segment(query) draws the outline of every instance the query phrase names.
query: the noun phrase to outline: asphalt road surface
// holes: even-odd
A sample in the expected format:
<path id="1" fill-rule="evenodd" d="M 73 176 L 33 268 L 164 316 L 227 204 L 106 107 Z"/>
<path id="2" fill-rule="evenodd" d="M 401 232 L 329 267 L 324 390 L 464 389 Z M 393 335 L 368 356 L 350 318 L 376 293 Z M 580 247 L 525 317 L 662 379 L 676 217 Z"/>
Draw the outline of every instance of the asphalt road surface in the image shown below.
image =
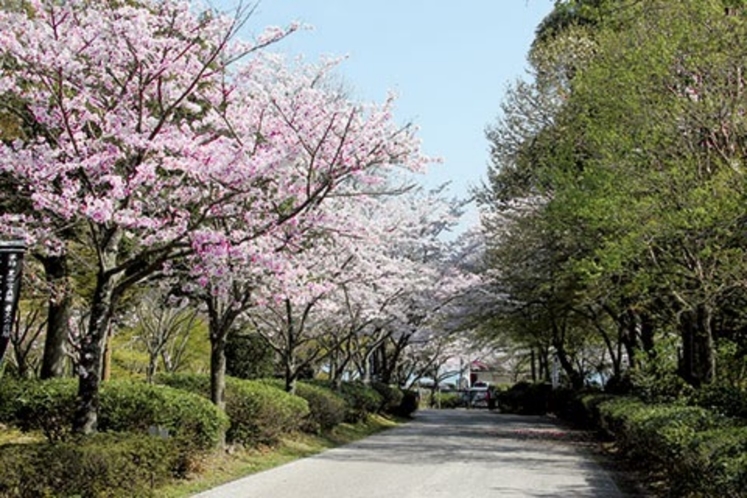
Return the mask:
<path id="1" fill-rule="evenodd" d="M 558 426 L 547 418 L 504 415 L 481 410 L 425 410 L 417 413 L 414 421 L 346 446 L 241 479 L 195 496 L 201 498 L 449 498 L 526 497 L 619 498 L 624 496 L 612 479 L 574 439 L 578 434 Z"/>

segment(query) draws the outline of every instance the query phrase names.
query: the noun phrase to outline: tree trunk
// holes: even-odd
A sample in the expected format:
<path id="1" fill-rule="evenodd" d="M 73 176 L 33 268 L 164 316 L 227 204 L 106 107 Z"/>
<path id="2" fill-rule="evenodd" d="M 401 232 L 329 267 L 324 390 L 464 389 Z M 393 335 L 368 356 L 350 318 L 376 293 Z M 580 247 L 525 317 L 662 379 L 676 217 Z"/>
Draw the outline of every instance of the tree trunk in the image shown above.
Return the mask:
<path id="1" fill-rule="evenodd" d="M 706 305 L 701 304 L 694 310 L 683 312 L 680 317 L 680 325 L 682 341 L 682 349 L 681 374 L 685 381 L 697 388 L 715 381 L 715 357 L 712 327 L 712 310 Z"/>
<path id="2" fill-rule="evenodd" d="M 552 344 L 555 349 L 556 354 L 561 366 L 568 377 L 571 383 L 572 388 L 576 390 L 583 388 L 584 380 L 581 374 L 575 369 L 567 351 L 565 348 L 566 322 L 559 324 L 554 320 L 552 322 L 552 334 L 553 332 Z"/>
<path id="3" fill-rule="evenodd" d="M 221 409 L 225 410 L 225 401 L 224 397 L 225 389 L 226 361 L 225 349 L 227 342 L 226 334 L 210 332 L 211 352 L 210 372 L 211 388 L 211 401 Z"/>
<path id="4" fill-rule="evenodd" d="M 584 385 L 583 378 L 579 372 L 574 368 L 572 363 L 562 341 L 557 339 L 554 343 L 557 356 L 561 366 L 570 380 L 572 388 L 575 390 L 580 390 Z"/>
<path id="5" fill-rule="evenodd" d="M 104 342 L 104 359 L 102 367 L 102 372 L 101 377 L 103 381 L 108 381 L 111 377 L 111 365 L 112 355 L 111 346 L 110 342 L 112 333 L 111 322 L 110 322 Z"/>
<path id="6" fill-rule="evenodd" d="M 285 359 L 285 384 L 284 386 L 287 393 L 295 394 L 296 386 L 296 377 L 295 364 L 294 359 L 291 357 Z"/>
<path id="7" fill-rule="evenodd" d="M 649 361 L 655 360 L 656 356 L 654 333 L 654 325 L 650 316 L 645 312 L 641 317 L 641 345 Z"/>
<path id="8" fill-rule="evenodd" d="M 73 431 L 77 433 L 90 434 L 96 431 L 99 402 L 99 390 L 103 365 L 105 344 L 115 303 L 114 293 L 115 279 L 104 275 L 99 274 L 92 302 L 90 320 L 87 333 L 81 340 L 81 351 L 79 363 L 79 374 L 78 405 L 74 419 Z"/>
<path id="9" fill-rule="evenodd" d="M 537 383 L 537 370 L 535 353 L 535 349 L 532 347 L 530 350 L 531 372 L 531 378 L 533 383 Z"/>
<path id="10" fill-rule="evenodd" d="M 151 352 L 149 355 L 149 360 L 148 365 L 146 371 L 146 381 L 149 383 L 153 383 L 157 368 L 159 358 L 158 353 Z"/>
<path id="11" fill-rule="evenodd" d="M 58 256 L 39 257 L 44 267 L 47 281 L 50 291 L 48 302 L 47 322 L 45 342 L 40 375 L 44 379 L 63 377 L 65 373 L 66 359 L 66 346 L 68 338 L 69 321 L 71 312 L 71 294 L 69 286 L 67 260 L 65 254 Z"/>
<path id="12" fill-rule="evenodd" d="M 640 319 L 637 313 L 632 310 L 627 310 L 621 322 L 621 326 L 622 328 L 620 336 L 628 358 L 628 365 L 631 370 L 637 369 L 637 359 L 636 355 L 638 339 L 640 332 Z"/>
<path id="13" fill-rule="evenodd" d="M 361 377 L 362 382 L 367 385 L 370 385 L 371 381 L 371 373 L 372 357 L 376 352 L 376 350 L 368 350 L 363 357 Z"/>

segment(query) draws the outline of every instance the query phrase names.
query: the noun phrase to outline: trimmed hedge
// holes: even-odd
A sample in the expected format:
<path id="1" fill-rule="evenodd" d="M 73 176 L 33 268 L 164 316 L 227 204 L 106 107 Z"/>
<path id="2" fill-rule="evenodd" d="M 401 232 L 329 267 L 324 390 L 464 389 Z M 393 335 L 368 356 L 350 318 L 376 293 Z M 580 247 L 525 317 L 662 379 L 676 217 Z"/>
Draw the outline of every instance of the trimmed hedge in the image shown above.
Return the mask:
<path id="1" fill-rule="evenodd" d="M 50 442 L 64 441 L 70 437 L 74 415 L 76 407 L 77 383 L 75 379 L 68 378 L 66 379 L 52 379 L 45 381 L 34 380 L 22 382 L 18 397 L 12 401 L 8 411 L 13 413 L 13 422 L 23 431 L 40 430 Z"/>
<path id="2" fill-rule="evenodd" d="M 153 428 L 165 429 L 172 436 L 200 448 L 208 448 L 217 444 L 223 431 L 228 427 L 228 419 L 224 413 L 202 397 L 165 386 L 150 385 L 141 381 L 113 381 L 102 384 L 100 391 L 100 407 L 98 417 L 98 431 L 147 433 Z M 13 413 L 12 421 L 23 431 L 41 430 L 50 442 L 69 440 L 76 405 L 77 381 L 69 378 L 43 381 L 27 381 L 23 383 L 18 396 L 5 410 Z"/>
<path id="3" fill-rule="evenodd" d="M 690 403 L 694 405 L 703 407 L 726 416 L 747 419 L 747 390 L 721 385 L 713 385 L 704 387 L 695 392 L 690 398 Z"/>
<path id="4" fill-rule="evenodd" d="M 463 405 L 462 397 L 457 393 L 449 392 L 444 393 L 434 393 L 430 401 L 430 405 L 433 407 L 439 407 L 442 409 L 450 409 L 457 408 Z"/>
<path id="5" fill-rule="evenodd" d="M 68 442 L 8 445 L 0 447 L 0 496 L 12 498 L 29 498 L 59 496 L 94 498 L 100 497 L 115 498 L 155 496 L 154 488 L 175 477 L 182 477 L 191 465 L 190 457 L 177 442 L 143 435 L 127 434 L 98 434 L 81 440 Z"/>
<path id="6" fill-rule="evenodd" d="M 19 381 L 14 379 L 6 375 L 0 378 L 0 423 L 12 423 L 15 421 L 16 411 L 16 404 L 23 391 L 22 383 Z"/>
<path id="7" fill-rule="evenodd" d="M 318 433 L 328 431 L 344 421 L 347 407 L 345 400 L 340 396 L 328 388 L 322 386 L 299 381 L 296 384 L 296 395 L 306 400 L 309 408 L 309 415 L 302 425 L 302 430 L 309 433 Z M 262 381 L 279 389 L 284 389 L 284 381 L 277 379 L 265 379 Z"/>
<path id="8" fill-rule="evenodd" d="M 163 385 L 156 385 L 135 381 L 112 381 L 103 384 L 100 392 L 101 400 L 101 408 L 99 416 L 99 430 L 119 432 L 126 431 L 147 432 L 154 428 L 166 429 L 171 436 L 202 448 L 214 447 L 218 444 L 224 431 L 229 427 L 229 418 L 223 411 L 201 396 Z"/>
<path id="9" fill-rule="evenodd" d="M 396 410 L 394 414 L 403 417 L 411 417 L 414 412 L 418 409 L 420 400 L 420 396 L 418 392 L 413 390 L 404 390 L 403 393 L 403 397 L 399 406 Z"/>
<path id="10" fill-rule="evenodd" d="M 229 442 L 247 445 L 270 444 L 277 442 L 282 434 L 299 430 L 309 413 L 309 407 L 307 401 L 261 381 L 244 380 L 226 376 L 226 389 L 225 394 L 226 412 L 230 420 L 230 425 L 226 435 Z M 158 376 L 157 381 L 178 389 L 182 389 L 208 397 L 210 392 L 210 379 L 208 375 L 188 374 L 169 374 Z"/>
<path id="11" fill-rule="evenodd" d="M 747 427 L 735 426 L 732 420 L 701 407 L 666 404 L 649 405 L 635 398 L 612 398 L 608 396 L 596 404 L 591 397 L 585 403 L 597 406 L 599 415 L 599 426 L 608 433 L 613 435 L 618 445 L 626 454 L 652 469 L 656 469 L 665 475 L 668 483 L 670 496 L 713 496 L 742 497 L 747 483 Z"/>
<path id="12" fill-rule="evenodd" d="M 377 413 L 379 408 L 383 402 L 383 397 L 375 390 L 371 387 L 359 381 L 347 382 L 341 382 L 339 389 L 335 390 L 329 382 L 325 381 L 316 380 L 311 383 L 331 389 L 338 394 L 345 400 L 346 406 L 346 411 L 344 421 L 350 423 L 354 423 L 365 421 L 369 415 Z"/>
<path id="13" fill-rule="evenodd" d="M 572 422 L 595 427 L 615 440 L 622 453 L 649 469 L 657 472 L 666 479 L 670 497 L 743 497 L 747 486 L 747 426 L 743 423 L 747 402 L 744 391 L 728 387 L 710 386 L 695 392 L 689 398 L 680 398 L 677 403 L 647 403 L 639 398 L 618 396 L 607 393 L 575 393 L 562 389 L 552 391 L 546 386 L 520 383 L 499 397 L 501 411 L 537 414 L 552 412 Z"/>
<path id="14" fill-rule="evenodd" d="M 371 387 L 382 396 L 382 402 L 377 411 L 382 413 L 393 414 L 398 414 L 404 398 L 404 393 L 400 388 L 380 382 L 372 382 Z"/>
<path id="15" fill-rule="evenodd" d="M 498 405 L 501 411 L 505 413 L 514 413 L 528 415 L 540 415 L 548 413 L 551 409 L 552 393 L 552 386 L 548 384 L 534 384 L 527 382 L 519 382 L 508 389 L 497 393 L 498 399 Z"/>

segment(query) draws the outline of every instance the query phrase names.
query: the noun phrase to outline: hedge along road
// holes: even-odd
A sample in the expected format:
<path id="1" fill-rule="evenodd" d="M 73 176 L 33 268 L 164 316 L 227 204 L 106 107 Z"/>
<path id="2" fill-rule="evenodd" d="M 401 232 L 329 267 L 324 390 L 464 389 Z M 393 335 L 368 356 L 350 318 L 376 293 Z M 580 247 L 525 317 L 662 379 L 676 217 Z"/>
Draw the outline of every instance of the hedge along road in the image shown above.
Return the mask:
<path id="1" fill-rule="evenodd" d="M 609 474 L 598 465 L 591 456 L 569 440 L 574 433 L 555 425 L 550 419 L 497 414 L 482 410 L 427 410 L 418 412 L 412 422 L 357 442 L 242 479 L 200 494 L 194 498 L 425 498 L 537 497 L 612 498 L 627 496 L 620 491 Z"/>

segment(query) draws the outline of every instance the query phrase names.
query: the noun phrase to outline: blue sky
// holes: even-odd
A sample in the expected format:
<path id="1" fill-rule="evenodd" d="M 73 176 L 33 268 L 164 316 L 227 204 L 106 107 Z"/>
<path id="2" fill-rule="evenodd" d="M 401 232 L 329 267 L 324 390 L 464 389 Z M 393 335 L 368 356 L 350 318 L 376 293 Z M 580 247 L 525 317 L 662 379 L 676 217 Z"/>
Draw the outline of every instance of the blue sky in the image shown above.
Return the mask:
<path id="1" fill-rule="evenodd" d="M 478 184 L 485 173 L 488 161 L 488 145 L 484 135 L 484 128 L 496 118 L 507 84 L 524 74 L 526 67 L 526 56 L 537 25 L 553 6 L 552 0 L 366 0 L 261 0 L 253 20 L 247 27 L 247 36 L 258 33 L 266 25 L 285 25 L 295 20 L 310 25 L 315 29 L 295 33 L 274 49 L 291 54 L 302 54 L 309 60 L 316 60 L 320 55 L 349 56 L 338 71 L 355 100 L 382 101 L 391 89 L 398 95 L 396 118 L 400 123 L 413 122 L 419 126 L 424 151 L 429 155 L 443 157 L 444 163 L 431 167 L 423 181 L 427 187 L 450 181 L 452 194 L 466 197 L 470 186 Z M 235 5 L 234 0 L 215 1 L 221 9 Z"/>

